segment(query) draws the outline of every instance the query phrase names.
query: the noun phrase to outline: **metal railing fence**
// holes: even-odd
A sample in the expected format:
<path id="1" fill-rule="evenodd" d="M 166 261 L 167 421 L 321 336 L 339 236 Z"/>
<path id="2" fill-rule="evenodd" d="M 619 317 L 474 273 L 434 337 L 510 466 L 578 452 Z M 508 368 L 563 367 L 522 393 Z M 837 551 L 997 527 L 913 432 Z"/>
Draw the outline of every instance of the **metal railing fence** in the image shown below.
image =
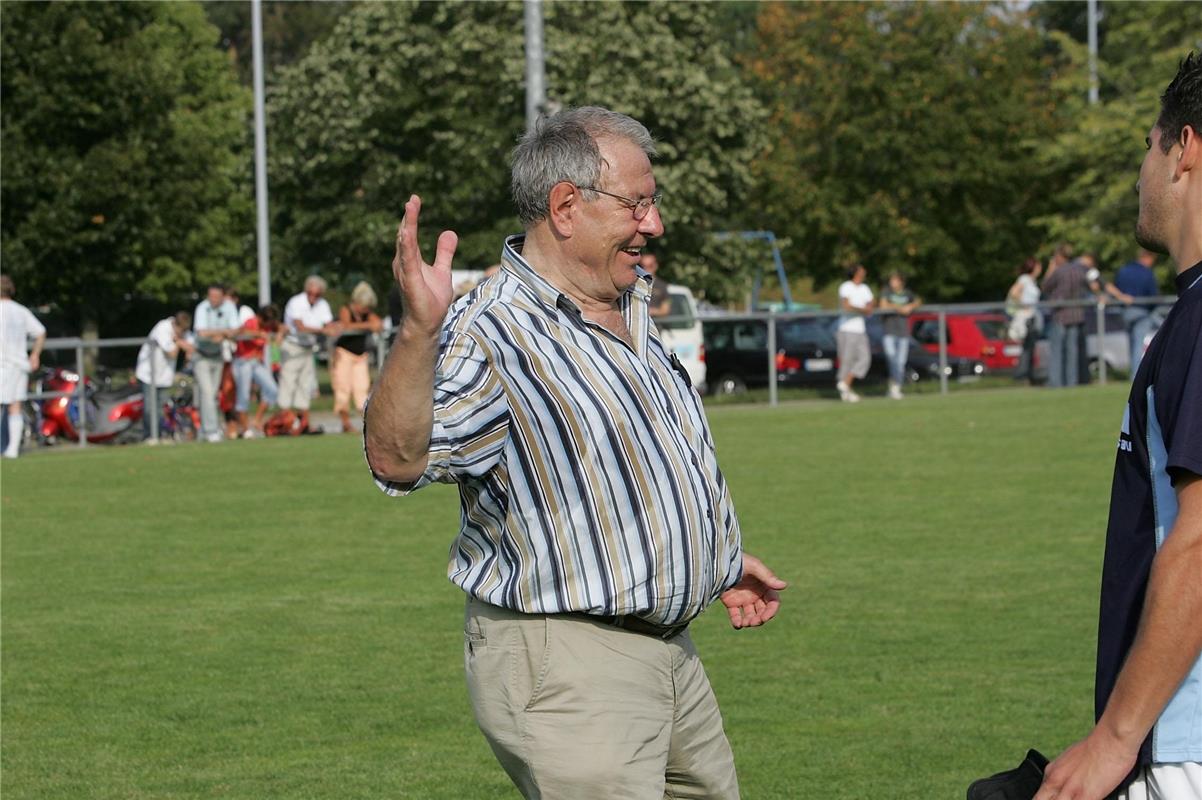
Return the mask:
<path id="1" fill-rule="evenodd" d="M 779 351 L 776 334 L 777 323 L 797 319 L 830 319 L 840 316 L 840 311 L 827 309 L 790 312 L 771 311 L 761 312 L 700 313 L 696 318 L 704 325 L 708 322 L 761 320 L 767 325 L 765 359 L 768 369 L 768 403 L 774 406 L 778 404 L 778 383 L 777 356 Z M 948 316 L 953 315 L 975 313 L 994 313 L 1006 315 L 1007 304 L 1003 302 L 986 303 L 924 304 L 915 309 L 914 314 L 935 314 L 938 322 L 938 346 L 940 393 L 947 394 L 949 390 Z M 1094 309 L 1097 336 L 1104 337 L 1106 330 L 1106 309 L 1123 309 L 1131 307 L 1119 302 L 1093 299 L 1070 301 L 1041 302 L 1033 306 L 1025 306 L 1043 315 L 1064 308 Z M 1137 298 L 1133 305 L 1153 309 L 1172 305 L 1176 300 L 1175 295 Z M 1098 365 L 1098 383 L 1104 385 L 1108 380 L 1105 350 L 1099 337 L 1096 358 Z M 677 316 L 659 318 L 666 322 L 690 322 L 695 318 Z M 890 316 L 891 312 L 877 311 L 873 315 Z"/>
<path id="2" fill-rule="evenodd" d="M 45 341 L 43 351 L 73 351 L 78 382 L 74 392 L 38 392 L 29 395 L 28 400 L 37 402 L 74 394 L 78 413 L 78 447 L 86 447 L 88 443 L 88 400 L 85 376 L 85 351 L 117 348 L 140 347 L 149 339 L 130 337 L 106 339 L 56 338 Z M 767 326 L 765 353 L 768 376 L 769 405 L 778 405 L 777 323 L 795 319 L 829 319 L 840 315 L 838 311 L 825 309 L 791 312 L 760 312 L 701 314 L 696 317 L 686 316 L 660 317 L 658 322 L 690 324 L 723 321 L 762 320 Z M 938 322 L 938 346 L 940 394 L 948 394 L 949 364 L 947 319 L 950 315 L 972 313 L 1005 313 L 1006 303 L 923 304 L 914 313 L 936 314 Z M 1129 308 L 1126 304 L 1088 299 L 1075 301 L 1041 302 L 1032 307 L 1042 315 L 1060 308 L 1094 308 L 1097 336 L 1103 337 L 1106 331 L 1105 316 L 1108 308 Z M 151 413 L 150 424 L 151 439 L 158 440 L 160 435 L 159 389 L 153 380 L 148 386 L 150 405 L 143 413 Z M 396 331 L 384 331 L 375 337 L 376 369 L 381 368 Z M 1177 300 L 1174 295 L 1138 299 L 1135 304 L 1153 309 L 1170 306 Z M 1099 339 L 1096 355 L 1099 384 L 1104 384 L 1108 381 L 1105 351 Z"/>

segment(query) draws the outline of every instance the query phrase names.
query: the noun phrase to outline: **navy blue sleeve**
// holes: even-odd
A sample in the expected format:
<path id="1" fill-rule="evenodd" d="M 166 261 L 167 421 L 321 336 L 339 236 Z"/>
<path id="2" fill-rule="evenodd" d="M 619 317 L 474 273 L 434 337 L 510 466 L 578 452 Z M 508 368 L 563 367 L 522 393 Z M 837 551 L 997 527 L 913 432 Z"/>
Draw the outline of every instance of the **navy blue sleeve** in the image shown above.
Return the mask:
<path id="1" fill-rule="evenodd" d="M 1182 335 L 1170 344 L 1179 348 L 1180 358 L 1176 361 L 1182 371 L 1174 382 L 1181 389 L 1173 392 L 1172 408 L 1165 408 L 1165 442 L 1168 449 L 1166 468 L 1175 485 L 1185 472 L 1202 476 L 1202 343 L 1202 304 L 1195 302 L 1189 324 L 1180 327 Z"/>

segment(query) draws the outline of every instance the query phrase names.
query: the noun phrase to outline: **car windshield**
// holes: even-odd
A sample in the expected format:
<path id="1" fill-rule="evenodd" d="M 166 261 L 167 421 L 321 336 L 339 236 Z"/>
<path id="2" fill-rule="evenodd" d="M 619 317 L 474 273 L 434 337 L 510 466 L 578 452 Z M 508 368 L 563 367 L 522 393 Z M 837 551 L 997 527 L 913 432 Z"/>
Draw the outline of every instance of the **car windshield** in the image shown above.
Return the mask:
<path id="1" fill-rule="evenodd" d="M 979 319 L 974 322 L 985 339 L 990 340 L 1002 340 L 1007 338 L 1007 324 L 1004 320 L 984 319 Z"/>
<path id="2" fill-rule="evenodd" d="M 669 293 L 670 310 L 668 315 L 657 319 L 657 324 L 660 329 L 671 330 L 691 328 L 696 322 L 691 305 L 688 301 L 688 297 L 684 294 Z"/>

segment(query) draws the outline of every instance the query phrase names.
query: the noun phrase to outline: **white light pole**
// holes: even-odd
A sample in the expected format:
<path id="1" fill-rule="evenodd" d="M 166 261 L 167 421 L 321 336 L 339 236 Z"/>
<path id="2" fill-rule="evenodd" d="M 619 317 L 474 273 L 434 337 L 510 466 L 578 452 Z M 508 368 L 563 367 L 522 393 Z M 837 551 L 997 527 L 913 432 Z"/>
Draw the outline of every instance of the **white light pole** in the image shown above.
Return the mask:
<path id="1" fill-rule="evenodd" d="M 543 26 L 541 0 L 524 0 L 524 16 L 526 71 L 526 124 L 527 130 L 533 129 L 546 104 L 543 39 Z"/>
<path id="2" fill-rule="evenodd" d="M 1097 8 L 1097 0 L 1088 0 L 1087 6 L 1088 12 L 1088 38 L 1089 60 L 1089 103 L 1093 105 L 1098 103 L 1099 97 L 1097 60 L 1098 49 L 1097 30 L 1098 17 Z"/>
<path id="3" fill-rule="evenodd" d="M 266 158 L 264 70 L 262 40 L 261 0 L 252 0 L 252 38 L 253 60 L 255 156 L 255 184 L 256 190 L 259 306 L 271 303 L 270 271 L 270 251 L 268 213 L 268 196 Z"/>

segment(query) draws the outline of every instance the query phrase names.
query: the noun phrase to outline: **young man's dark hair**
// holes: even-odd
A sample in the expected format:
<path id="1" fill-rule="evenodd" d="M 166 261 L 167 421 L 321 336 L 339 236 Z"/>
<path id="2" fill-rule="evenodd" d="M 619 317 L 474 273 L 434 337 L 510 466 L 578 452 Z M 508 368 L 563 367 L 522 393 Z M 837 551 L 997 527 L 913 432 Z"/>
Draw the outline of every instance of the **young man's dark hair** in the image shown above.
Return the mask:
<path id="1" fill-rule="evenodd" d="M 1179 141 L 1182 130 L 1186 125 L 1193 127 L 1195 131 L 1202 133 L 1202 55 L 1191 52 L 1180 64 L 1178 72 L 1161 97 L 1161 111 L 1155 126 L 1160 130 L 1160 145 L 1163 153 L 1167 153 Z"/>

